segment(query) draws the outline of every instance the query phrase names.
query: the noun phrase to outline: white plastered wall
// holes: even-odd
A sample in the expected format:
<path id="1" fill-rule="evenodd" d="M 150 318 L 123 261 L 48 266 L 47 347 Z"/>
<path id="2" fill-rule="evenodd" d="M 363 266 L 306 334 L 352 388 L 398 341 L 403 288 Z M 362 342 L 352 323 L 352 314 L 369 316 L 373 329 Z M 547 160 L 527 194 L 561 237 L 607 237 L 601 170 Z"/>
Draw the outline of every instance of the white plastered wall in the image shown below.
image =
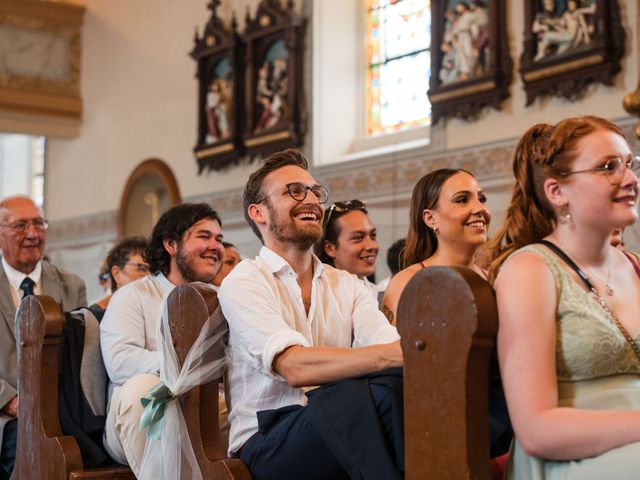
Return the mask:
<path id="1" fill-rule="evenodd" d="M 206 0 L 85 0 L 86 12 L 83 30 L 82 89 L 84 112 L 80 136 L 72 140 L 51 139 L 48 145 L 46 173 L 47 177 L 46 204 L 47 215 L 53 221 L 117 209 L 126 180 L 137 164 L 148 158 L 160 158 L 170 166 L 176 177 L 183 196 L 199 195 L 241 186 L 256 165 L 245 164 L 219 172 L 197 174 L 197 165 L 192 153 L 197 133 L 197 99 L 196 62 L 188 55 L 193 47 L 194 28 L 201 30 L 210 16 Z M 229 20 L 231 7 L 237 12 L 239 24 L 243 29 L 246 7 L 254 12 L 257 0 L 236 0 L 224 3 L 219 14 Z"/>
<path id="2" fill-rule="evenodd" d="M 49 218 L 53 221 L 117 209 L 124 184 L 134 167 L 145 158 L 156 157 L 164 160 L 172 167 L 184 196 L 199 195 L 241 186 L 255 166 L 247 163 L 222 171 L 198 175 L 192 151 L 196 135 L 197 84 L 194 77 L 197 66 L 187 53 L 192 49 L 194 27 L 202 28 L 209 15 L 205 1 L 157 0 L 87 0 L 83 39 L 82 90 L 84 101 L 84 116 L 80 137 L 70 140 L 51 139 L 48 145 L 46 207 Z M 454 149 L 517 137 L 528 126 L 539 121 L 555 121 L 566 116 L 591 113 L 614 119 L 626 116 L 621 103 L 624 93 L 634 90 L 637 80 L 636 58 L 630 53 L 636 39 L 627 19 L 635 19 L 635 0 L 621 0 L 621 14 L 627 37 L 622 73 L 616 76 L 614 87 L 592 86 L 582 101 L 574 102 L 553 98 L 526 107 L 522 84 L 516 71 L 524 27 L 521 2 L 508 2 L 508 33 L 514 66 L 514 81 L 502 111 L 487 110 L 477 122 L 450 120 L 446 127 L 446 148 Z M 322 33 L 313 32 L 313 44 L 319 50 L 313 61 L 315 83 L 308 101 L 321 114 L 313 119 L 314 155 L 322 156 L 316 146 L 325 144 L 332 154 L 349 153 L 351 136 L 358 134 L 356 113 L 360 92 L 352 85 L 357 69 L 347 69 L 360 55 L 354 46 L 361 40 L 356 28 L 353 32 L 353 43 L 349 46 L 344 23 L 356 19 L 359 0 L 341 0 L 329 8 L 333 0 L 322 0 L 321 7 L 313 8 L 327 17 L 321 24 Z M 225 2 L 220 15 L 229 19 L 231 7 L 238 13 L 241 29 L 246 7 L 255 8 L 256 0 Z M 349 53 L 345 60 L 331 60 L 341 48 Z M 341 34 L 334 39 L 332 28 Z M 338 8 L 345 14 L 335 15 Z"/>
<path id="3" fill-rule="evenodd" d="M 137 164 L 148 158 L 159 158 L 167 162 L 175 174 L 183 197 L 187 199 L 240 188 L 257 165 L 245 163 L 219 172 L 206 172 L 198 176 L 192 149 L 196 139 L 197 99 L 196 64 L 188 54 L 192 47 L 195 26 L 201 29 L 211 13 L 206 9 L 207 0 L 85 0 L 86 12 L 83 32 L 82 94 L 84 101 L 84 116 L 80 136 L 72 140 L 50 139 L 47 152 L 45 206 L 49 218 L 54 222 L 99 215 L 117 210 L 126 180 Z M 357 82 L 361 77 L 363 26 L 358 22 L 363 8 L 360 0 L 298 0 L 295 5 L 309 15 L 305 80 L 310 133 L 306 145 L 312 160 L 325 171 L 335 159 L 354 156 L 354 149 L 362 144 L 362 88 Z M 450 120 L 430 133 L 438 139 L 429 144 L 426 136 L 414 140 L 414 146 L 427 155 L 435 150 L 452 152 L 494 143 L 513 142 L 529 126 L 540 121 L 554 122 L 564 117 L 583 114 L 595 114 L 616 120 L 628 117 L 622 107 L 622 96 L 635 89 L 638 80 L 635 50 L 636 0 L 619 0 L 622 22 L 626 35 L 626 51 L 613 88 L 600 85 L 590 87 L 582 100 L 574 102 L 550 97 L 525 108 L 525 95 L 517 70 L 524 28 L 523 1 L 507 3 L 507 31 L 514 67 L 510 98 L 504 102 L 502 111 L 487 110 L 474 122 Z M 406 231 L 408 191 L 401 191 L 396 196 L 402 208 L 373 207 L 370 214 L 378 224 L 383 253 L 390 243 Z M 235 215 L 224 234 L 247 255 L 254 255 L 259 245 L 250 230 L 241 224 L 241 216 Z M 253 13 L 258 0 L 223 1 L 220 16 L 228 21 L 232 9 L 236 11 L 241 31 L 247 6 Z M 501 218 L 507 196 L 504 178 L 501 187 L 489 196 L 494 215 L 494 229 Z M 387 272 L 381 260 L 378 275 L 381 279 Z M 389 145 L 397 145 L 397 139 L 389 139 Z"/>

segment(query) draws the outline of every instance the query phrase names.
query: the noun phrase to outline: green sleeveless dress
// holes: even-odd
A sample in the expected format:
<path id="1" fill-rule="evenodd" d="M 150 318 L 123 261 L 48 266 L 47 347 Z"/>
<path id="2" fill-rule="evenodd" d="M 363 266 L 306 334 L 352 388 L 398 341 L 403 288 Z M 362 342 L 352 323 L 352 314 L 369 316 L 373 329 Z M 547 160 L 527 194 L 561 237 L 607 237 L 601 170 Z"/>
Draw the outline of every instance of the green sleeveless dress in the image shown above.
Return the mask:
<path id="1" fill-rule="evenodd" d="M 558 300 L 556 324 L 556 369 L 558 385 L 558 406 L 598 410 L 625 410 L 640 409 L 640 362 L 610 316 L 597 302 L 593 295 L 586 292 L 564 267 L 562 262 L 543 245 L 530 245 L 515 252 L 533 252 L 541 256 L 550 268 L 555 279 Z M 598 456 L 574 461 L 552 461 L 526 455 L 516 438 L 512 446 L 505 479 L 530 480 L 609 479 L 613 480 L 640 479 L 640 442 L 613 449 Z M 634 340 L 640 344 L 640 336 Z"/>

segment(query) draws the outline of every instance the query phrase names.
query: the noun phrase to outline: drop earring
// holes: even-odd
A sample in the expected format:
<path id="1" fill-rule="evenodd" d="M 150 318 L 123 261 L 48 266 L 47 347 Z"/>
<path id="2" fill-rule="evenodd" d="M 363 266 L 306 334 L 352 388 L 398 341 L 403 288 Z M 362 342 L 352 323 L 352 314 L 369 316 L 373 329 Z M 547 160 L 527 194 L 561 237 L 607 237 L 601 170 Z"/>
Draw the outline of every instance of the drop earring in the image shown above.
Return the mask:
<path id="1" fill-rule="evenodd" d="M 561 224 L 565 225 L 569 223 L 570 223 L 572 217 L 569 211 L 568 205 L 564 205 L 566 206 L 563 206 L 563 212 L 558 214 L 558 222 Z"/>

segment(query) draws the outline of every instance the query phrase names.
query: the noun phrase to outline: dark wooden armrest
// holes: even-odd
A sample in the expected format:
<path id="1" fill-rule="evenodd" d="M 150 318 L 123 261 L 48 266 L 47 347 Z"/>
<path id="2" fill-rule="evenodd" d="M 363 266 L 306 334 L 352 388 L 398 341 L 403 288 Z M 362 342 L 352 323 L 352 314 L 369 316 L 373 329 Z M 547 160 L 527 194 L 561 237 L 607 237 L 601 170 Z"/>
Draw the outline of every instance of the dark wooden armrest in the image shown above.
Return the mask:
<path id="1" fill-rule="evenodd" d="M 219 380 L 194 388 L 179 398 L 196 458 L 200 466 L 204 478 L 215 479 L 251 480 L 251 475 L 243 460 L 227 458 L 227 453 L 222 451 L 219 430 L 218 386 Z M 215 291 L 197 284 L 187 284 L 176 287 L 167 299 L 172 337 L 180 365 L 182 365 L 192 345 L 198 336 L 205 322 L 218 307 L 218 299 Z M 215 348 L 224 348 L 221 344 Z"/>
<path id="2" fill-rule="evenodd" d="M 493 290 L 489 284 L 469 268 L 430 267 L 419 271 L 408 284 L 401 297 L 398 310 L 398 323 L 404 357 L 405 466 L 407 479 L 490 479 L 489 459 L 488 396 L 489 367 L 497 330 L 497 312 Z"/>
<path id="3" fill-rule="evenodd" d="M 114 466 L 95 468 L 84 470 L 74 471 L 70 473 L 69 480 L 135 480 L 133 473 L 129 467 L 121 465 L 114 465 Z"/>

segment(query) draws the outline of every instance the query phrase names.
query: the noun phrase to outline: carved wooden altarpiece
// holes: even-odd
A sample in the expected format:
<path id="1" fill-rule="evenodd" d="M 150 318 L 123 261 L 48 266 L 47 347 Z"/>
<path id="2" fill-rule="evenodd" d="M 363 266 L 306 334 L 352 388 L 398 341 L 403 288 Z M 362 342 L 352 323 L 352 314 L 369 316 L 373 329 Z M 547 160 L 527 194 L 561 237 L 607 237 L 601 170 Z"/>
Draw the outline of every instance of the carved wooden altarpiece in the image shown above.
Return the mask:
<path id="1" fill-rule="evenodd" d="M 288 0 L 284 6 L 279 0 L 262 0 L 253 19 L 247 12 L 246 27 L 243 37 L 246 46 L 245 63 L 245 113 L 243 127 L 243 142 L 246 152 L 263 156 L 281 149 L 302 144 L 305 129 L 306 113 L 304 109 L 302 76 L 304 31 L 306 20 L 294 11 L 292 0 Z"/>
<path id="2" fill-rule="evenodd" d="M 206 168 L 213 169 L 220 169 L 237 160 L 242 153 L 241 128 L 243 91 L 242 58 L 242 42 L 238 34 L 235 16 L 232 20 L 230 29 L 226 28 L 216 13 L 220 0 L 211 0 L 208 6 L 212 13 L 201 37 L 196 31 L 194 40 L 195 46 L 190 55 L 198 62 L 197 76 L 199 80 L 198 113 L 198 140 L 194 150 L 200 173 Z"/>
<path id="3" fill-rule="evenodd" d="M 620 20 L 617 0 L 568 0 L 563 2 L 551 0 L 525 0 L 525 32 L 520 71 L 527 96 L 527 105 L 531 105 L 536 98 L 551 95 L 558 96 L 573 100 L 581 96 L 588 85 L 597 82 L 612 86 L 614 75 L 621 70 L 620 61 L 624 51 L 624 30 Z"/>

